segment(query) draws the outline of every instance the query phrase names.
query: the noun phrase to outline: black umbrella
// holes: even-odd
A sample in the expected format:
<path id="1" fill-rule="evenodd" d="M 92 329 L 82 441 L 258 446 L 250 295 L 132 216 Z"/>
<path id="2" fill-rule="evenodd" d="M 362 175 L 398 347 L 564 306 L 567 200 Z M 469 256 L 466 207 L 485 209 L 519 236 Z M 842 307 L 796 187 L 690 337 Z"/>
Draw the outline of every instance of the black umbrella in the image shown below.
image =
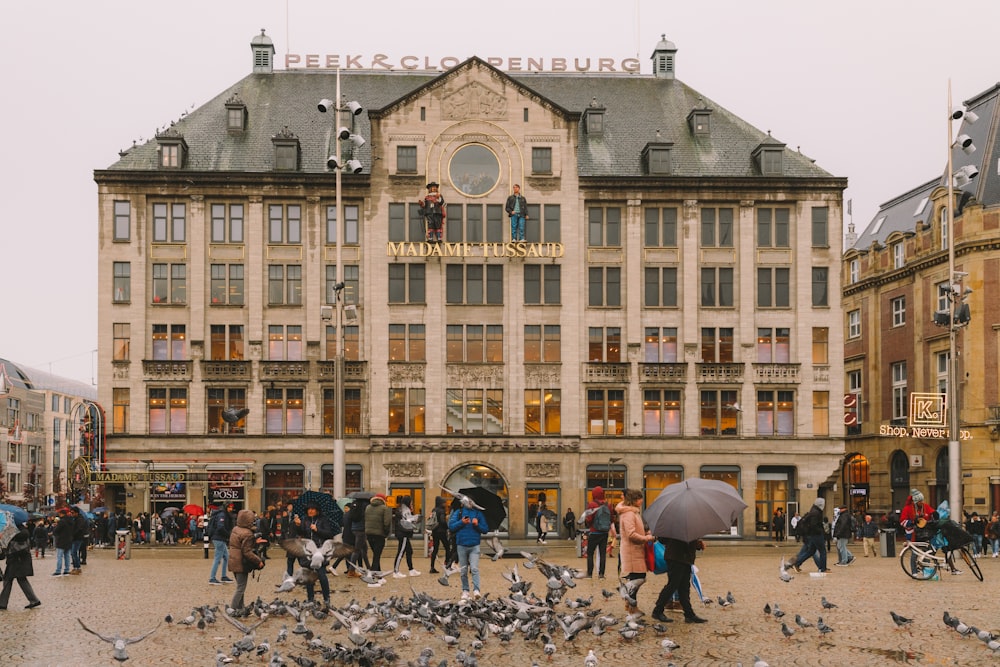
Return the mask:
<path id="1" fill-rule="evenodd" d="M 328 518 L 336 535 L 341 533 L 343 526 L 344 513 L 331 495 L 319 491 L 307 490 L 293 501 L 293 513 L 301 517 L 305 517 L 307 507 L 313 504 L 317 506 L 321 514 Z"/>
<path id="2" fill-rule="evenodd" d="M 370 500 L 376 496 L 376 492 L 372 491 L 355 491 L 348 494 L 348 498 L 360 500 Z"/>
<path id="3" fill-rule="evenodd" d="M 476 486 L 460 489 L 459 493 L 466 495 L 482 508 L 490 531 L 494 531 L 499 530 L 507 515 L 502 499 L 497 495 L 485 488 Z"/>

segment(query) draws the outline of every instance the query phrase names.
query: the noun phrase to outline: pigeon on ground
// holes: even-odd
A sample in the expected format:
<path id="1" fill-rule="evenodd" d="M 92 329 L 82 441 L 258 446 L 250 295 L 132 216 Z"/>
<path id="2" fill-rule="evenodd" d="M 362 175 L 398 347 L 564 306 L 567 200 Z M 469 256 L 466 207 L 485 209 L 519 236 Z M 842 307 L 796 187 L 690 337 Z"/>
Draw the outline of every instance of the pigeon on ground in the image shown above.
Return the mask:
<path id="1" fill-rule="evenodd" d="M 126 638 L 117 633 L 113 635 L 106 635 L 95 631 L 87 627 L 79 617 L 77 621 L 84 630 L 113 645 L 113 658 L 119 662 L 123 662 L 129 659 L 126 650 L 127 645 L 136 643 L 144 639 L 152 634 L 159 628 L 159 624 L 151 630 L 132 638 Z"/>
<path id="2" fill-rule="evenodd" d="M 823 609 L 833 609 L 837 607 L 837 605 L 831 602 L 830 603 L 824 595 L 821 599 L 821 604 Z"/>
<path id="3" fill-rule="evenodd" d="M 779 567 L 779 579 L 786 583 L 790 582 L 793 577 L 788 573 L 784 556 L 782 556 Z"/>
<path id="4" fill-rule="evenodd" d="M 803 618 L 802 618 L 800 614 L 795 614 L 794 618 L 795 622 L 799 627 L 804 628 L 813 627 L 812 623 Z"/>
<path id="5" fill-rule="evenodd" d="M 763 608 L 763 613 L 766 615 L 770 615 L 772 610 L 769 602 L 766 602 L 764 607 Z"/>
<path id="6" fill-rule="evenodd" d="M 817 630 L 822 634 L 827 634 L 834 631 L 834 629 L 823 621 L 822 617 L 818 617 L 816 625 Z"/>
<path id="7" fill-rule="evenodd" d="M 791 638 L 794 634 L 796 630 L 789 628 L 785 622 L 781 622 L 781 631 L 784 637 L 787 639 Z"/>
<path id="8" fill-rule="evenodd" d="M 906 629 L 912 624 L 913 620 L 912 618 L 907 618 L 900 615 L 893 611 L 890 611 L 891 618 L 897 627 L 901 629 Z"/>
<path id="9" fill-rule="evenodd" d="M 784 615 L 785 617 L 785 612 L 779 608 L 778 603 L 774 603 L 772 611 L 772 615 L 777 619 L 781 619 Z"/>
<path id="10" fill-rule="evenodd" d="M 770 667 L 768 663 L 759 657 L 760 656 L 754 655 L 754 663 L 753 667 Z"/>
<path id="11" fill-rule="evenodd" d="M 598 660 L 593 650 L 594 649 L 590 649 L 587 655 L 584 659 L 584 667 L 598 667 Z"/>
<path id="12" fill-rule="evenodd" d="M 717 596 L 717 601 L 721 609 L 726 609 L 732 605 L 728 600 L 720 595 L 721 596 Z"/>

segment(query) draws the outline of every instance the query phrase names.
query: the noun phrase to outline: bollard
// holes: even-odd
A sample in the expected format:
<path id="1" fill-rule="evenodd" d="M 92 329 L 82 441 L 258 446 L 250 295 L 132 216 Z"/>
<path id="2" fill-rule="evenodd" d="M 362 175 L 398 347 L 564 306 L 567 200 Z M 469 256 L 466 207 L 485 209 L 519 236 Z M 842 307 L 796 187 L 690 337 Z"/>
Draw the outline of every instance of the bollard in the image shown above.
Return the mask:
<path id="1" fill-rule="evenodd" d="M 209 536 L 206 531 L 203 537 L 204 559 L 209 559 L 209 551 L 210 541 Z"/>

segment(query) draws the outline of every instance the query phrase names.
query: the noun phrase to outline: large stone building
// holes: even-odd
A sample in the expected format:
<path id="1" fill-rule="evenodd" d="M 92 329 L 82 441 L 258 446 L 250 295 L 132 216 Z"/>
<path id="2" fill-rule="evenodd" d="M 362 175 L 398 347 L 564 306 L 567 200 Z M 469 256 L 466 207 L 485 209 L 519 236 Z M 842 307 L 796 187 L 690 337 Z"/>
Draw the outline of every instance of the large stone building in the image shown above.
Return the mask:
<path id="1" fill-rule="evenodd" d="M 840 476 L 843 488 L 855 490 L 855 505 L 880 510 L 900 509 L 913 487 L 921 488 L 934 504 L 949 498 L 948 432 L 944 429 L 913 430 L 910 398 L 912 393 L 945 395 L 949 406 L 957 404 L 960 436 L 963 509 L 981 513 L 1000 507 L 1000 468 L 995 445 L 1000 436 L 1000 373 L 998 335 L 1000 304 L 996 298 L 1000 275 L 1000 183 L 996 165 L 1000 162 L 998 84 L 965 101 L 964 107 L 978 118 L 971 124 L 968 116 L 953 121 L 951 150 L 952 169 L 883 204 L 859 238 L 849 238 L 843 262 L 846 394 L 848 398 L 847 458 Z M 950 328 L 935 324 L 935 314 L 950 310 L 947 285 L 958 285 L 971 314 L 967 325 L 957 327 L 957 392 L 949 392 Z M 948 228 L 948 177 L 953 178 L 953 234 Z M 955 276 L 949 276 L 949 244 L 953 244 Z"/>
<path id="2" fill-rule="evenodd" d="M 0 502 L 16 504 L 34 510 L 44 510 L 46 505 L 84 502 L 95 508 L 94 502 L 101 502 L 100 496 L 95 497 L 83 474 L 74 481 L 71 472 L 73 461 L 92 460 L 99 463 L 103 458 L 103 412 L 95 400 L 98 392 L 92 386 L 0 358 L 0 398 L 4 408 L 0 415 L 0 450 L 5 454 L 0 466 L 3 472 Z"/>
<path id="3" fill-rule="evenodd" d="M 667 484 L 695 476 L 723 479 L 738 489 L 751 508 L 732 531 L 751 537 L 779 505 L 811 502 L 840 467 L 844 451 L 840 274 L 843 178 L 830 176 L 807 157 L 750 125 L 676 78 L 677 48 L 663 39 L 652 52 L 652 73 L 500 69 L 476 56 L 443 71 L 334 70 L 317 67 L 274 69 L 274 45 L 263 33 L 252 40 L 253 72 L 98 172 L 100 223 L 100 400 L 109 407 L 108 469 L 98 476 L 118 504 L 135 511 L 182 500 L 198 503 L 232 499 L 258 509 L 293 498 L 304 488 L 334 489 L 335 438 L 343 425 L 345 488 L 411 493 L 424 509 L 442 487 L 487 486 L 508 501 L 510 534 L 527 535 L 540 494 L 555 511 L 580 510 L 593 486 L 643 488 L 651 499 Z M 436 181 L 448 205 L 443 242 L 429 244 L 417 202 Z M 528 201 L 525 242 L 512 242 L 504 202 L 518 183 Z M 233 424 L 222 418 L 225 409 L 249 409 Z M 339 156 L 344 172 L 331 171 L 327 158 Z"/>

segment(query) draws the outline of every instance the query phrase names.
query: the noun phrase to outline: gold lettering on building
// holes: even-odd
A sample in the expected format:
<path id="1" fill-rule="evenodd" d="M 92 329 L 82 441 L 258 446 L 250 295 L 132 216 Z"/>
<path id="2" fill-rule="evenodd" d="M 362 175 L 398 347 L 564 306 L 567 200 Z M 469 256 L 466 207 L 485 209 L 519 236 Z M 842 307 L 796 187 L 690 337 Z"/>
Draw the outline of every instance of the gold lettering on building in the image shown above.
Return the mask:
<path id="1" fill-rule="evenodd" d="M 469 242 L 449 243 L 403 242 L 388 242 L 387 247 L 387 257 L 464 257 L 493 258 L 536 258 L 555 259 L 564 257 L 564 245 L 559 243 L 491 242 L 473 243 Z"/>

